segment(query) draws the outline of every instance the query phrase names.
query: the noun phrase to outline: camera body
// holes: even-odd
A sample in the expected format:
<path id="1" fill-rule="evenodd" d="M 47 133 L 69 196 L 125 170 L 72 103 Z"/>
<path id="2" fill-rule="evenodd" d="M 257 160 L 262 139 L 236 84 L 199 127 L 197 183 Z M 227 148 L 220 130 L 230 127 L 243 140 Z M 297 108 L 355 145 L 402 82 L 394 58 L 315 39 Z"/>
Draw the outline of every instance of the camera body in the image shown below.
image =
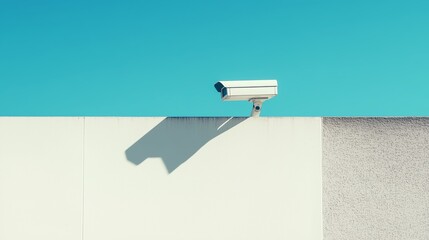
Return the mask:
<path id="1" fill-rule="evenodd" d="M 251 116 L 258 117 L 260 113 L 262 107 L 262 103 L 278 94 L 277 90 L 278 88 L 277 80 L 240 80 L 238 81 L 221 81 L 217 82 L 214 86 L 217 91 L 221 93 L 221 99 L 225 101 L 240 101 L 244 100 L 253 102 L 253 106 Z"/>
<path id="2" fill-rule="evenodd" d="M 243 80 L 241 81 L 219 81 L 214 85 L 217 91 L 221 93 L 222 100 L 227 101 L 237 101 L 244 100 L 251 101 L 251 99 L 263 99 L 267 100 L 277 95 L 277 80 Z"/>

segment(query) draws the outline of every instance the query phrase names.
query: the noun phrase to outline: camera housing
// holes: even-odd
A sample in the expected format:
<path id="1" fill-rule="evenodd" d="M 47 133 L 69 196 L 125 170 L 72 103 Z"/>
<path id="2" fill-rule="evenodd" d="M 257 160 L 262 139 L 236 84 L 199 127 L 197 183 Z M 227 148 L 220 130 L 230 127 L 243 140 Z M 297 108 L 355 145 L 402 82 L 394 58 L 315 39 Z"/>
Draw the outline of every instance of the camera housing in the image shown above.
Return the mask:
<path id="1" fill-rule="evenodd" d="M 233 81 L 221 81 L 217 82 L 214 86 L 219 93 L 220 91 L 222 100 L 227 101 L 242 101 L 244 100 L 253 102 L 253 106 L 251 116 L 258 117 L 262 108 L 262 103 L 278 94 L 278 87 L 277 80 L 235 80 Z"/>

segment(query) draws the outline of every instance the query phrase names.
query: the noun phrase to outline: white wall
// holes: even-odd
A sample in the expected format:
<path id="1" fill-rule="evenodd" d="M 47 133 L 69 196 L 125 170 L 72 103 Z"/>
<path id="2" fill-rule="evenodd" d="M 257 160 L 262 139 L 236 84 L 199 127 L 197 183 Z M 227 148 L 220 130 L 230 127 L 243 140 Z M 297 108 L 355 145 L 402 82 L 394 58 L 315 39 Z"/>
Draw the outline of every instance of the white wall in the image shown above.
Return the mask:
<path id="1" fill-rule="evenodd" d="M 321 118 L 254 118 L 250 119 L 204 118 L 0 118 L 0 239 L 183 239 L 322 239 L 321 166 Z"/>
<path id="2" fill-rule="evenodd" d="M 83 118 L 4 118 L 0 119 L 0 239 L 8 240 L 16 239 L 73 240 L 81 238 L 83 193 L 83 125 Z"/>

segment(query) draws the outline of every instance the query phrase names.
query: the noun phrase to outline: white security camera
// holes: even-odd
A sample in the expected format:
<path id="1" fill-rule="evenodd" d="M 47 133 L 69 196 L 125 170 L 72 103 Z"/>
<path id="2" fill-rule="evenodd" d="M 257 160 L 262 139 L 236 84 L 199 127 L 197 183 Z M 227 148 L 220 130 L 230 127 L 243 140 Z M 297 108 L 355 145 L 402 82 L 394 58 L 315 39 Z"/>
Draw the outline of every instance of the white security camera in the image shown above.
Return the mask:
<path id="1" fill-rule="evenodd" d="M 251 117 L 258 117 L 260 113 L 263 102 L 277 95 L 277 86 L 278 88 L 277 80 L 241 80 L 239 81 L 221 81 L 217 82 L 214 86 L 219 93 L 220 91 L 222 100 L 227 101 L 236 101 L 243 100 L 250 101 L 254 104 L 251 113 Z"/>

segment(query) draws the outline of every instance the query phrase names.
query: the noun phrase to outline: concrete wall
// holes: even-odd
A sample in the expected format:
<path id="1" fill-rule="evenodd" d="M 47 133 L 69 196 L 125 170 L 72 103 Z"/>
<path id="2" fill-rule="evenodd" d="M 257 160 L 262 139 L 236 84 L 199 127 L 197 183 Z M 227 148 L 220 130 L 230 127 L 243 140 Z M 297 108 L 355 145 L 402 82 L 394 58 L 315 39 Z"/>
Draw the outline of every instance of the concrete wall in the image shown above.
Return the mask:
<path id="1" fill-rule="evenodd" d="M 232 118 L 16 118 L 2 117 L 0 121 L 0 239 L 83 239 L 87 240 L 98 239 L 199 239 L 322 239 L 322 186 L 321 171 L 322 151 L 321 118 Z"/>
<path id="2" fill-rule="evenodd" d="M 429 240 L 429 118 L 323 118 L 323 172 L 324 240 L 376 239 L 381 240 Z"/>
<path id="3" fill-rule="evenodd" d="M 320 118 L 262 118 L 256 119 L 234 118 L 48 118 L 1 117 L 0 122 L 0 239 L 67 239 L 304 239 L 322 239 L 322 155 L 323 160 L 323 235 L 325 240 L 358 239 L 429 239 L 429 118 L 323 118 L 323 132 Z"/>

